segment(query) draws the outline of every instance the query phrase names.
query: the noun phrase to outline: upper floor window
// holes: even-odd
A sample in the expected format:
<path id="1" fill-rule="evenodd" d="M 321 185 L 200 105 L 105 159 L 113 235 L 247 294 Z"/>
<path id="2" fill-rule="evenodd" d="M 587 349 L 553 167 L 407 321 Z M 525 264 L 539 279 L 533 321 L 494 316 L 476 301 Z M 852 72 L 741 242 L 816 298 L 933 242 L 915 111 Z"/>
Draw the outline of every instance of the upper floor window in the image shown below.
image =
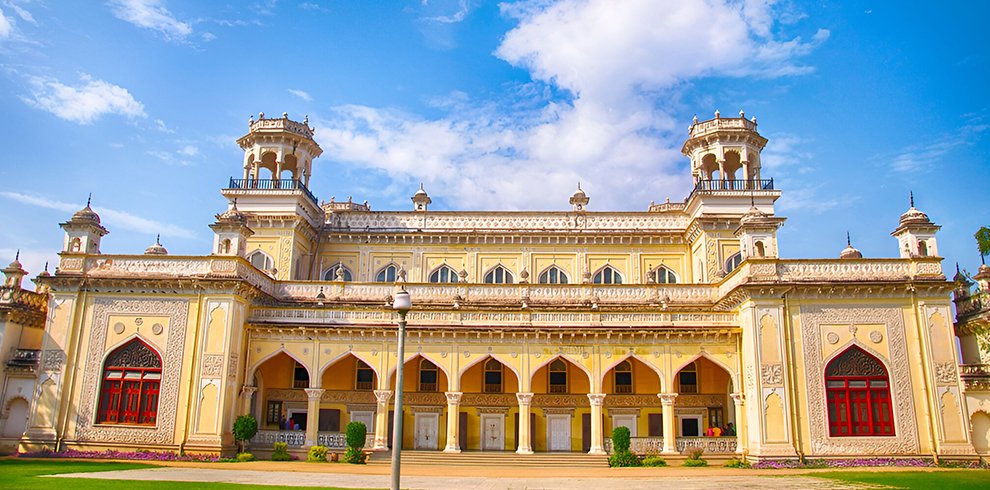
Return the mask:
<path id="1" fill-rule="evenodd" d="M 357 359 L 356 370 L 356 390 L 372 390 L 374 386 L 374 371 L 363 361 Z"/>
<path id="2" fill-rule="evenodd" d="M 617 365 L 614 369 L 614 389 L 616 394 L 629 394 L 633 392 L 633 388 L 632 367 L 630 361 L 626 360 Z"/>
<path id="3" fill-rule="evenodd" d="M 544 284 L 568 284 L 568 278 L 565 272 L 554 264 L 542 272 L 539 277 L 539 283 Z"/>
<path id="4" fill-rule="evenodd" d="M 830 436 L 894 436 L 894 429 L 888 372 L 880 361 L 858 347 L 852 346 L 829 363 L 825 369 L 825 378 L 829 431 Z"/>
<path id="5" fill-rule="evenodd" d="M 506 284 L 513 283 L 513 276 L 511 272 L 502 265 L 497 265 L 486 273 L 484 277 L 484 282 L 490 284 Z"/>
<path id="6" fill-rule="evenodd" d="M 253 253 L 249 256 L 249 260 L 252 265 L 256 268 L 260 270 L 267 271 L 273 269 L 273 261 L 270 256 L 259 250 Z"/>
<path id="7" fill-rule="evenodd" d="M 454 269 L 447 265 L 442 265 L 432 272 L 429 277 L 429 282 L 434 283 L 454 283 L 458 282 L 458 277 Z"/>
<path id="8" fill-rule="evenodd" d="M 438 370 L 437 366 L 428 360 L 422 359 L 420 363 L 419 378 L 419 384 L 418 391 L 423 392 L 436 392 L 438 388 Z"/>
<path id="9" fill-rule="evenodd" d="M 139 339 L 134 339 L 111 352 L 104 363 L 97 423 L 108 424 L 156 425 L 159 393 L 162 373 L 162 362 L 160 356 L 151 348 Z"/>
<path id="10" fill-rule="evenodd" d="M 692 362 L 692 363 L 684 367 L 680 372 L 678 376 L 679 390 L 680 393 L 698 393 L 698 376 L 696 363 Z"/>
<path id="11" fill-rule="evenodd" d="M 390 264 L 379 271 L 376 277 L 376 282 L 395 282 L 398 276 L 398 267 L 394 264 Z"/>
<path id="12" fill-rule="evenodd" d="M 309 388 L 309 375 L 308 371 L 305 366 L 297 362 L 296 363 L 293 372 L 293 388 Z"/>
<path id="13" fill-rule="evenodd" d="M 489 358 L 484 365 L 484 393 L 502 393 L 502 384 L 503 366 L 499 361 L 493 358 Z"/>
<path id="14" fill-rule="evenodd" d="M 740 252 L 737 252 L 729 257 L 726 261 L 725 266 L 725 272 L 727 273 L 731 272 L 739 266 L 742 261 L 742 257 Z"/>
<path id="15" fill-rule="evenodd" d="M 565 362 L 559 358 L 550 363 L 549 367 L 548 386 L 549 393 L 563 394 L 568 392 L 567 383 L 568 379 L 567 366 L 566 362 Z"/>
<path id="16" fill-rule="evenodd" d="M 675 273 L 670 269 L 665 266 L 660 266 L 651 273 L 655 282 L 661 284 L 674 284 L 678 282 Z"/>
<path id="17" fill-rule="evenodd" d="M 337 263 L 329 268 L 324 274 L 323 280 L 328 281 L 335 281 L 342 280 L 348 282 L 352 281 L 353 277 L 351 271 L 346 267 L 340 263 Z"/>
<path id="18" fill-rule="evenodd" d="M 594 275 L 593 280 L 594 284 L 622 284 L 622 278 L 618 271 L 609 265 L 602 268 Z"/>

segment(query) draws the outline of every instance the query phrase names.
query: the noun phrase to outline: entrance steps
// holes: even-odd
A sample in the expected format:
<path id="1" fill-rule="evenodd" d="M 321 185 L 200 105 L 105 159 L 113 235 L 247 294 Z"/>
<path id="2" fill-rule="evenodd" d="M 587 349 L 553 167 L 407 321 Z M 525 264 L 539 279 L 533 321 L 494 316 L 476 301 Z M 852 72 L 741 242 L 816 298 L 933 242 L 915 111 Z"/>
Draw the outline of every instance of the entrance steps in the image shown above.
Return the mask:
<path id="1" fill-rule="evenodd" d="M 425 451 L 403 450 L 401 456 L 402 465 L 410 465 L 423 466 L 431 465 L 442 466 L 486 466 L 509 467 L 608 467 L 607 455 L 590 455 L 583 453 L 536 453 L 528 455 L 523 455 L 512 452 L 499 452 L 465 451 L 458 453 L 447 453 L 440 451 Z M 391 464 L 391 451 L 373 453 L 367 461 L 368 465 L 386 466 Z"/>

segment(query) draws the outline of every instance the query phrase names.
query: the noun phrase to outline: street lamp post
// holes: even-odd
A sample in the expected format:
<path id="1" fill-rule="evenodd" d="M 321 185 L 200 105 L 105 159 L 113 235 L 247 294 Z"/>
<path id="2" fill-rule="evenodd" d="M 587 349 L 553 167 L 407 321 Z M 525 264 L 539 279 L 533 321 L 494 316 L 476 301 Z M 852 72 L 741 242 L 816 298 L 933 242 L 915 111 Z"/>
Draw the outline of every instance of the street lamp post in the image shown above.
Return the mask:
<path id="1" fill-rule="evenodd" d="M 403 420 L 402 407 L 404 372 L 404 351 L 406 320 L 406 315 L 412 306 L 410 294 L 402 288 L 395 296 L 392 308 L 398 312 L 400 319 L 398 324 L 397 345 L 397 359 L 395 393 L 395 401 L 393 419 L 393 433 L 391 471 L 391 490 L 400 490 L 400 467 L 401 449 L 403 438 Z"/>

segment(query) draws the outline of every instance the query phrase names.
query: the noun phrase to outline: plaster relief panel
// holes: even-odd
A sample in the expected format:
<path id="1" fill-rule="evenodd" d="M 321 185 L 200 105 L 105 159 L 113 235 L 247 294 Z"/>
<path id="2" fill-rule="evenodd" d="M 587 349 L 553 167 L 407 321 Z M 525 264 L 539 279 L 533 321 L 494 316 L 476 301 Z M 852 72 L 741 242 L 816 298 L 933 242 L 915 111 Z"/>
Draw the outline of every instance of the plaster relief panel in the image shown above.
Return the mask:
<path id="1" fill-rule="evenodd" d="M 226 306 L 215 303 L 211 303 L 209 306 L 208 322 L 205 335 L 204 350 L 205 353 L 220 353 L 224 352 L 226 328 L 227 310 Z"/>
<path id="2" fill-rule="evenodd" d="M 862 323 L 847 323 L 832 325 L 821 325 L 820 345 L 822 346 L 822 359 L 828 359 L 838 352 L 844 350 L 852 343 L 859 343 L 868 347 L 872 351 L 880 353 L 884 358 L 889 358 L 890 354 L 887 343 L 886 326 L 864 322 L 869 320 L 864 318 Z"/>
<path id="3" fill-rule="evenodd" d="M 155 325 L 159 325 L 163 332 L 168 330 L 169 318 L 165 316 L 149 315 L 111 315 L 109 319 L 109 326 L 105 343 L 93 347 L 98 348 L 105 348 L 107 351 L 137 335 L 150 344 L 160 352 L 165 348 L 165 335 L 155 335 Z"/>
<path id="4" fill-rule="evenodd" d="M 966 442 L 966 437 L 964 432 L 961 409 L 956 396 L 950 391 L 946 391 L 941 398 L 941 406 L 944 435 L 944 441 L 949 442 Z"/>

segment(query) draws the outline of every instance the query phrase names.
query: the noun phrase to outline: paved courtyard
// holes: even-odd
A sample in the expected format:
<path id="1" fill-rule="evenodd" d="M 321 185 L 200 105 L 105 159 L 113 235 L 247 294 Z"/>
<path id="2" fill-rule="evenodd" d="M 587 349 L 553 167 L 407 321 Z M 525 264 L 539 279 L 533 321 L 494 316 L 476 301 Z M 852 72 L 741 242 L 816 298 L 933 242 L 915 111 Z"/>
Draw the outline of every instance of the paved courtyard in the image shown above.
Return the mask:
<path id="1" fill-rule="evenodd" d="M 703 474 L 688 476 L 676 474 L 666 474 L 643 476 L 621 476 L 614 473 L 610 476 L 545 477 L 467 476 L 437 476 L 411 475 L 402 477 L 402 487 L 412 489 L 462 490 L 529 489 L 568 490 L 579 488 L 599 490 L 636 490 L 655 489 L 661 486 L 683 490 L 739 489 L 861 489 L 866 487 L 799 475 L 782 475 L 778 476 Z M 233 470 L 196 467 L 162 467 L 156 468 L 90 473 L 59 474 L 51 477 L 84 478 L 126 480 L 244 483 L 266 485 L 281 485 L 305 487 L 387 488 L 390 482 L 389 475 L 292 471 Z"/>

